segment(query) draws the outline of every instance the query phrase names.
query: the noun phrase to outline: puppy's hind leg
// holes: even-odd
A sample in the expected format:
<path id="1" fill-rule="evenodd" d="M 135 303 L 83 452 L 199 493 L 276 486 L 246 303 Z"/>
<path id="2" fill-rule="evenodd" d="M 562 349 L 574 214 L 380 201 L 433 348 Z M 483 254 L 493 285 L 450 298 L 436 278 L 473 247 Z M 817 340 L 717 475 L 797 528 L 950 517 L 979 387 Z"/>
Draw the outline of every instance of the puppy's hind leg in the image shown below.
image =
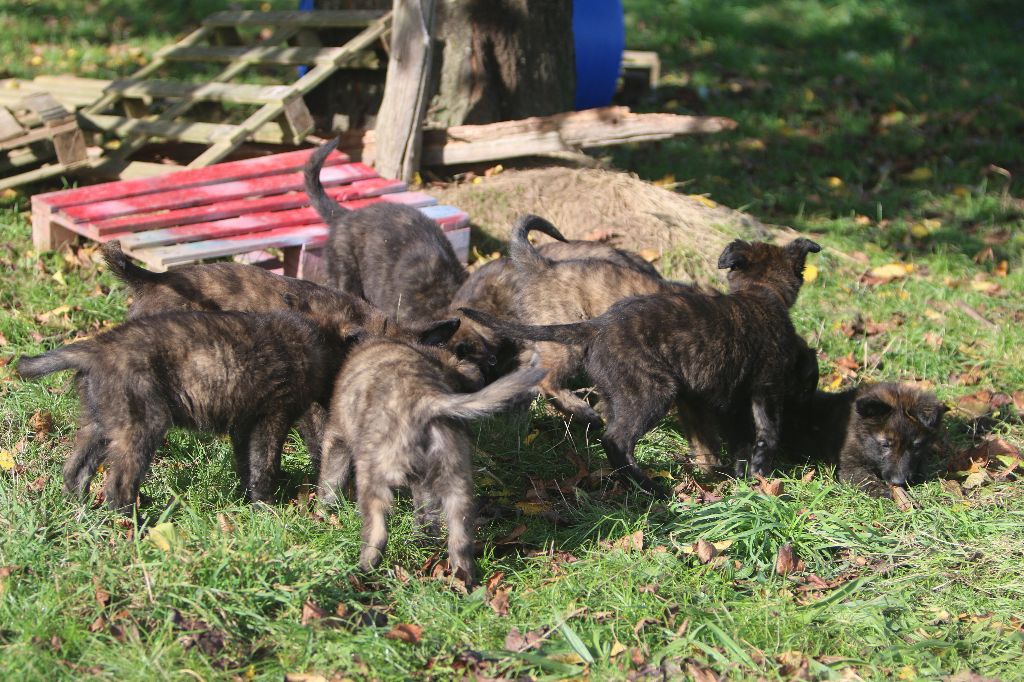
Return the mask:
<path id="1" fill-rule="evenodd" d="M 327 415 L 326 410 L 319 404 L 313 403 L 297 422 L 296 427 L 308 451 L 312 468 L 315 474 L 319 477 L 322 455 L 323 436 Z"/>
<path id="2" fill-rule="evenodd" d="M 107 459 L 109 466 L 104 486 L 104 494 L 109 507 L 118 511 L 126 511 L 134 505 L 142 482 L 147 472 L 158 445 L 161 441 L 168 427 L 166 423 L 154 424 L 131 424 L 119 426 L 108 431 L 109 439 Z"/>
<path id="3" fill-rule="evenodd" d="M 287 415 L 278 413 L 266 416 L 255 423 L 248 437 L 248 479 L 246 493 L 252 502 L 273 503 L 279 478 L 281 453 L 291 421 Z M 243 456 L 236 453 L 236 458 Z"/>
<path id="4" fill-rule="evenodd" d="M 387 517 L 393 503 L 393 494 L 385 481 L 375 480 L 370 472 L 359 470 L 357 474 L 357 495 L 362 518 L 362 547 L 360 555 L 360 568 L 366 571 L 373 569 L 381 562 L 388 538 Z"/>
<path id="5" fill-rule="evenodd" d="M 75 448 L 72 456 L 68 458 L 63 467 L 64 489 L 66 494 L 82 498 L 88 493 L 90 483 L 100 464 L 106 455 L 109 443 L 103 433 L 99 424 L 83 412 L 79 428 L 75 437 Z"/>
<path id="6" fill-rule="evenodd" d="M 763 396 L 755 396 L 751 402 L 751 407 L 755 430 L 755 439 L 750 461 L 750 469 L 752 474 L 769 475 L 774 467 L 774 458 L 779 446 L 779 426 L 781 419 L 781 410 L 778 403 Z"/>
<path id="7" fill-rule="evenodd" d="M 619 473 L 628 476 L 650 494 L 660 497 L 665 496 L 665 491 L 645 474 L 636 462 L 634 455 L 636 443 L 665 415 L 672 401 L 674 391 L 664 387 L 650 387 L 622 392 L 621 388 L 615 392 L 608 394 L 606 411 L 609 421 L 602 441 L 612 467 Z"/>
<path id="8" fill-rule="evenodd" d="M 339 497 L 344 495 L 352 468 L 352 453 L 338 431 L 328 428 L 325 432 L 321 450 L 322 458 L 319 474 L 317 496 L 321 503 L 328 505 L 337 504 Z"/>
<path id="9" fill-rule="evenodd" d="M 475 577 L 473 534 L 476 520 L 470 457 L 468 445 L 453 443 L 455 447 L 447 453 L 447 459 L 435 484 L 441 486 L 441 496 L 448 527 L 448 540 L 449 562 L 455 575 L 469 586 L 474 585 Z"/>
<path id="10" fill-rule="evenodd" d="M 537 343 L 536 348 L 539 359 L 538 366 L 549 370 L 539 385 L 541 392 L 550 397 L 559 410 L 582 424 L 599 427 L 603 422 L 600 416 L 586 401 L 580 398 L 566 386 L 578 371 L 579 363 L 578 353 L 559 344 L 547 343 Z"/>
<path id="11" fill-rule="evenodd" d="M 428 538 L 436 540 L 441 536 L 441 499 L 436 495 L 432 485 L 428 485 L 421 483 L 414 483 L 410 485 L 413 497 L 415 523 L 424 533 Z"/>
<path id="12" fill-rule="evenodd" d="M 699 469 L 706 473 L 713 473 L 720 469 L 722 465 L 719 455 L 721 444 L 717 431 L 718 421 L 713 411 L 696 401 L 681 400 L 676 403 L 678 417 L 694 455 L 694 462 Z"/>

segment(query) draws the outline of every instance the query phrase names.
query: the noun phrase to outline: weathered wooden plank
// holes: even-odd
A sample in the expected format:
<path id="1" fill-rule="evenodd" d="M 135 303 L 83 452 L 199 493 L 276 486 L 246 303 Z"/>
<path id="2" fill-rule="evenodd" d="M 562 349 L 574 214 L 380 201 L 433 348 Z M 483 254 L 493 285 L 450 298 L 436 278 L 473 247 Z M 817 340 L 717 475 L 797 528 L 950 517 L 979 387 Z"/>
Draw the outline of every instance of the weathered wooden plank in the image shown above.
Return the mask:
<path id="1" fill-rule="evenodd" d="M 140 232 L 121 238 L 125 249 L 146 248 L 253 233 L 274 229 L 299 225 L 323 224 L 313 207 L 305 206 L 296 209 L 251 213 L 229 218 Z M 350 209 L 390 200 L 416 207 L 426 207 L 437 203 L 436 199 L 421 193 L 400 193 L 402 194 L 354 198 L 340 201 L 342 205 Z"/>
<path id="2" fill-rule="evenodd" d="M 186 98 L 191 101 L 212 101 L 248 104 L 263 104 L 281 102 L 288 98 L 292 91 L 292 86 L 282 85 L 257 85 L 220 82 L 194 83 L 153 79 L 143 80 L 134 78 L 112 82 L 107 92 L 114 92 L 123 97 Z"/>
<path id="3" fill-rule="evenodd" d="M 328 11 L 322 10 L 309 12 L 303 11 L 273 11 L 269 12 L 253 11 L 225 11 L 216 13 L 204 19 L 203 25 L 210 27 L 233 26 L 245 27 L 286 26 L 300 28 L 357 28 L 367 25 L 383 16 L 386 12 L 375 10 L 350 10 Z"/>
<path id="4" fill-rule="evenodd" d="M 153 248 L 133 250 L 126 248 L 126 252 L 155 267 L 167 267 L 199 260 L 270 248 L 281 248 L 305 245 L 315 246 L 325 242 L 328 228 L 321 224 L 301 225 L 269 230 L 262 232 Z M 461 241 L 464 226 L 468 223 L 468 216 L 457 208 L 446 206 L 431 206 L 419 209 L 437 221 L 445 231 L 446 235 L 453 234 Z"/>
<path id="5" fill-rule="evenodd" d="M 241 61 L 250 63 L 284 65 L 307 65 L 334 60 L 339 47 L 322 48 L 306 47 L 243 47 L 197 46 L 182 47 L 175 45 L 163 48 L 156 53 L 168 61 L 232 62 Z"/>
<path id="6" fill-rule="evenodd" d="M 33 203 L 40 202 L 54 208 L 60 208 L 100 201 L 133 197 L 171 189 L 181 189 L 231 181 L 292 173 L 300 171 L 310 155 L 310 149 L 230 162 L 207 168 L 179 171 L 172 175 L 117 182 L 52 192 L 34 196 Z M 325 166 L 333 166 L 349 162 L 349 156 L 339 153 L 333 153 L 325 160 Z"/>
<path id="7" fill-rule="evenodd" d="M 434 21 L 435 0 L 394 0 L 392 39 L 386 84 L 375 128 L 377 140 L 376 166 L 382 175 L 411 181 L 418 167 L 422 134 L 422 123 L 428 101 L 427 86 L 431 71 L 433 50 L 431 33 Z"/>
<path id="8" fill-rule="evenodd" d="M 20 124 L 11 112 L 5 106 L 0 106 L 0 141 L 6 140 L 23 135 L 25 131 L 24 127 Z"/>
<path id="9" fill-rule="evenodd" d="M 596 109 L 480 125 L 455 126 L 444 130 L 426 130 L 423 134 L 421 158 L 424 165 L 451 165 L 563 152 L 574 149 L 606 146 L 670 138 L 681 135 L 714 133 L 735 128 L 736 122 L 728 118 L 689 116 L 659 113 L 647 114 L 632 113 L 626 106 Z M 343 134 L 339 147 L 368 163 L 375 163 L 377 156 L 376 132 L 355 130 Z"/>
<path id="10" fill-rule="evenodd" d="M 308 198 L 304 192 L 296 191 L 288 193 L 258 198 L 246 198 L 207 205 L 140 215 L 136 214 L 93 222 L 92 226 L 99 235 L 123 232 L 136 232 L 224 219 L 255 212 L 280 211 L 308 205 Z M 326 188 L 326 194 L 338 201 L 350 201 L 360 197 L 368 197 L 391 193 L 403 192 L 407 185 L 399 181 L 380 178 L 372 178 Z"/>
<path id="11" fill-rule="evenodd" d="M 39 127 L 26 132 L 20 137 L 7 139 L 0 142 L 0 151 L 6 151 L 29 145 L 38 142 L 52 139 L 55 135 L 74 131 L 78 129 L 77 122 L 73 121 L 51 127 Z M 5 111 L 7 110 L 0 107 L 0 111 Z"/>
<path id="12" fill-rule="evenodd" d="M 303 225 L 269 230 L 251 235 L 240 235 L 218 239 L 192 242 L 167 246 L 135 250 L 125 249 L 127 253 L 156 268 L 164 269 L 171 266 L 210 258 L 214 258 L 263 249 L 299 246 L 313 239 L 326 237 L 327 227 L 321 225 Z"/>
<path id="13" fill-rule="evenodd" d="M 284 174 L 197 186 L 184 189 L 177 188 L 151 193 L 141 196 L 70 206 L 64 209 L 64 213 L 72 219 L 83 222 L 107 219 L 131 214 L 194 206 L 273 193 L 281 193 L 301 189 L 303 185 L 302 173 Z M 362 164 L 356 163 L 325 168 L 322 174 L 323 182 L 337 184 L 370 178 L 377 175 L 374 170 Z M 172 181 L 174 176 L 164 176 Z"/>
<path id="14" fill-rule="evenodd" d="M 160 137 L 193 143 L 210 144 L 217 139 L 226 136 L 237 127 L 232 124 L 222 124 L 188 121 L 170 121 L 153 118 L 137 119 L 111 115 L 80 113 L 79 117 L 85 127 L 112 133 L 122 138 L 137 135 Z M 283 144 L 285 136 L 279 124 L 271 122 L 258 129 L 250 138 L 254 142 L 270 144 Z"/>

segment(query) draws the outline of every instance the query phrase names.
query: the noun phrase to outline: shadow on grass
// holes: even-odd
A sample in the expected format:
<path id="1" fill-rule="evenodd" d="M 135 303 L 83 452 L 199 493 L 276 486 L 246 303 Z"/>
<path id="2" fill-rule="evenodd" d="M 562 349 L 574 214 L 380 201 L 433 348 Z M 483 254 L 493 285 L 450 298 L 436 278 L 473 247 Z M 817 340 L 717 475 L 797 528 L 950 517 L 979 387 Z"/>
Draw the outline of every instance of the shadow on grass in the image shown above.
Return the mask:
<path id="1" fill-rule="evenodd" d="M 806 229 L 817 221 L 859 214 L 873 218 L 936 217 L 946 228 L 911 246 L 944 244 L 973 253 L 986 246 L 984 239 L 991 226 L 1024 219 L 1022 202 L 996 200 L 1010 182 L 1024 171 L 1024 113 L 1018 104 L 1024 97 L 1024 56 L 1017 47 L 1024 22 L 1015 3 L 995 0 L 987 2 L 891 0 L 882 3 L 749 0 L 675 2 L 635 0 L 626 3 L 631 46 L 658 49 L 668 75 L 644 108 L 731 116 L 741 124 L 735 132 L 627 148 L 614 152 L 615 162 L 653 180 L 672 173 L 679 179 L 696 178 L 689 191 L 705 192 L 731 206 L 746 206 L 760 217 Z M 907 231 L 874 226 L 876 239 L 902 241 Z M 1020 257 L 1021 244 L 995 245 L 1003 256 Z"/>

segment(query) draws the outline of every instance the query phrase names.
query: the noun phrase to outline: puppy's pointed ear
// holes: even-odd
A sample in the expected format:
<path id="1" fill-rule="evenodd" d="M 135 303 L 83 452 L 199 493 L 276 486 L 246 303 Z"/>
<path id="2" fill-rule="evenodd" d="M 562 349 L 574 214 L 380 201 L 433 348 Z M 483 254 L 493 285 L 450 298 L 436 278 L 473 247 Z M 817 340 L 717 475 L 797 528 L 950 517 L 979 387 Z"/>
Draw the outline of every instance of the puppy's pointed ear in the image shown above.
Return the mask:
<path id="1" fill-rule="evenodd" d="M 284 293 L 282 296 L 283 301 L 288 308 L 299 312 L 308 313 L 311 309 L 308 302 L 291 293 Z"/>
<path id="2" fill-rule="evenodd" d="M 801 237 L 794 240 L 785 246 L 788 251 L 800 257 L 805 257 L 809 253 L 817 253 L 821 251 L 821 246 L 815 242 L 809 239 Z"/>
<path id="3" fill-rule="evenodd" d="M 933 429 L 939 426 L 944 415 L 948 410 L 947 406 L 941 403 L 935 402 L 926 404 L 917 408 L 914 415 L 917 420 L 929 428 Z"/>
<path id="4" fill-rule="evenodd" d="M 893 407 L 884 401 L 872 396 L 857 399 L 855 406 L 856 411 L 861 417 L 868 418 L 874 418 L 883 417 L 892 412 Z"/>
<path id="5" fill-rule="evenodd" d="M 717 267 L 720 269 L 741 269 L 747 265 L 749 261 L 748 257 L 751 246 L 747 241 L 737 239 L 726 246 L 719 258 Z"/>
<path id="6" fill-rule="evenodd" d="M 461 322 L 460 318 L 452 318 L 433 323 L 428 327 L 420 332 L 419 340 L 423 345 L 432 346 L 439 346 L 448 342 L 459 328 Z"/>

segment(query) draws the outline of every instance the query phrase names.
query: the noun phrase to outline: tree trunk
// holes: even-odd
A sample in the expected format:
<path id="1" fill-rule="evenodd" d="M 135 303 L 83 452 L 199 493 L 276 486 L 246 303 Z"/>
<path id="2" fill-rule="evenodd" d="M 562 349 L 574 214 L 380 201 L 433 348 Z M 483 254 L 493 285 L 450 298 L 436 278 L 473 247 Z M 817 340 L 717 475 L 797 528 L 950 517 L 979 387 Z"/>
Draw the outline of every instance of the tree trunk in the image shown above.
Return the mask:
<path id="1" fill-rule="evenodd" d="M 465 124 L 478 124 L 552 114 L 572 110 L 575 90 L 575 70 L 572 25 L 572 0 L 445 0 L 440 6 L 438 37 L 444 42 L 436 94 L 427 115 L 430 122 L 446 127 Z"/>
<path id="2" fill-rule="evenodd" d="M 433 70 L 436 75 L 427 90 L 434 94 L 427 113 L 427 122 L 444 127 L 466 124 L 480 124 L 572 111 L 575 91 L 575 67 L 572 28 L 572 0 L 439 0 L 435 36 L 440 43 Z M 352 128 L 366 127 L 381 101 L 381 87 L 378 81 L 342 71 L 316 91 L 315 101 L 310 104 L 320 123 L 336 129 L 338 121 L 332 121 L 330 114 L 343 113 Z M 316 0 L 316 9 L 391 9 L 392 0 Z"/>

